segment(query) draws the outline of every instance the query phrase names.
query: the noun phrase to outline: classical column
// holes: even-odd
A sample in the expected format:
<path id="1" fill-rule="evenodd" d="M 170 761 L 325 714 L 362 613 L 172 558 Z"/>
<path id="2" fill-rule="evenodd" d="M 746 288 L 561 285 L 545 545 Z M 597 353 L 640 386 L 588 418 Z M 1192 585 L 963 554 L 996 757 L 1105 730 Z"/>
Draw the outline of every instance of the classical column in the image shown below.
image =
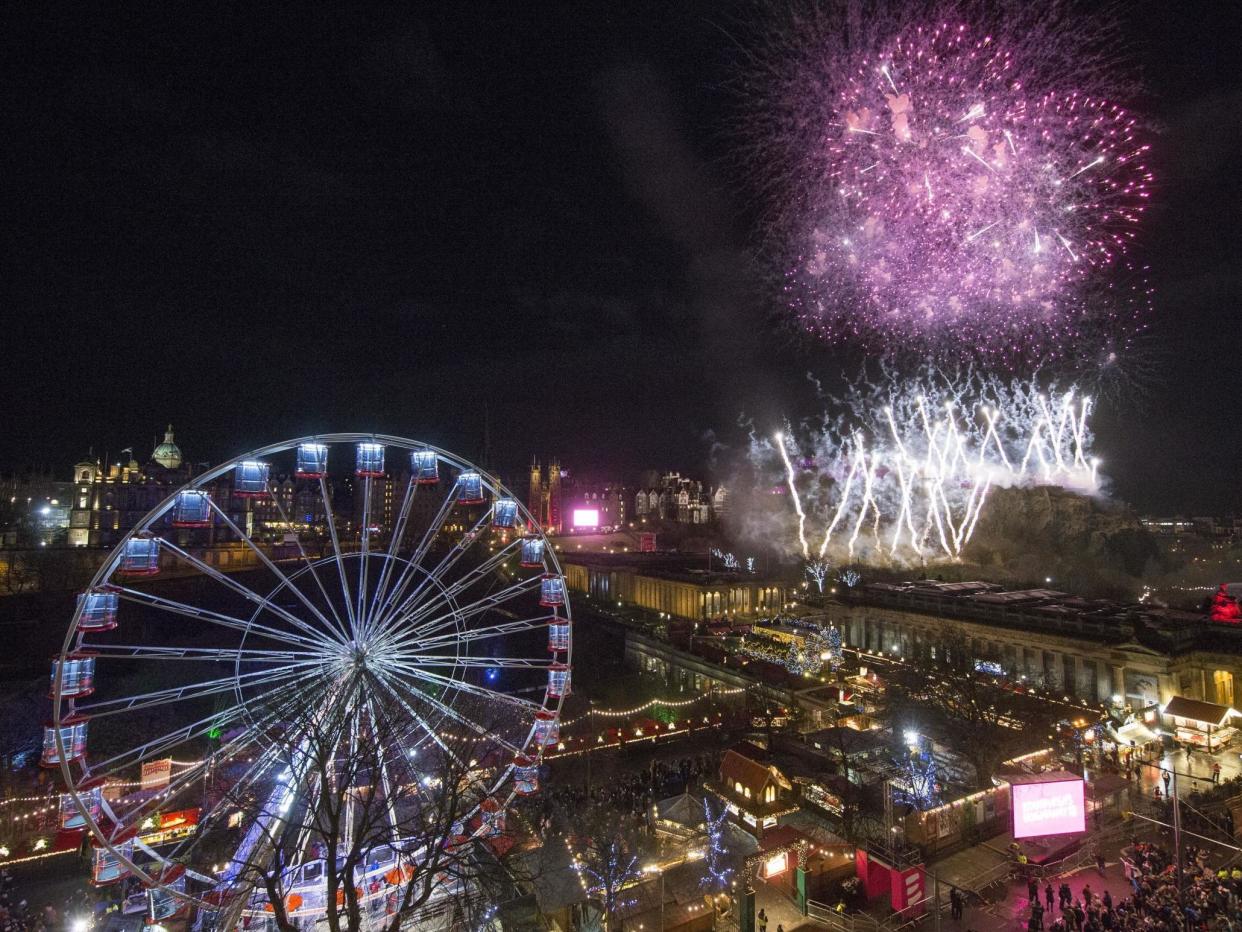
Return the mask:
<path id="1" fill-rule="evenodd" d="M 1171 700 L 1176 694 L 1172 677 L 1167 673 L 1157 672 L 1158 700 L 1161 706 Z"/>
<path id="2" fill-rule="evenodd" d="M 1045 651 L 1044 656 L 1044 671 L 1045 681 L 1049 688 L 1064 689 L 1064 666 L 1062 653 L 1055 651 Z"/>
<path id="3" fill-rule="evenodd" d="M 1103 661 L 1096 659 L 1091 662 L 1094 672 L 1097 698 L 1101 701 L 1111 701 L 1111 696 L 1116 692 L 1112 687 L 1110 666 Z"/>
<path id="4" fill-rule="evenodd" d="M 1111 664 L 1111 694 L 1120 696 L 1124 705 L 1128 699 L 1125 679 L 1126 675 L 1126 670 L 1124 664 Z"/>

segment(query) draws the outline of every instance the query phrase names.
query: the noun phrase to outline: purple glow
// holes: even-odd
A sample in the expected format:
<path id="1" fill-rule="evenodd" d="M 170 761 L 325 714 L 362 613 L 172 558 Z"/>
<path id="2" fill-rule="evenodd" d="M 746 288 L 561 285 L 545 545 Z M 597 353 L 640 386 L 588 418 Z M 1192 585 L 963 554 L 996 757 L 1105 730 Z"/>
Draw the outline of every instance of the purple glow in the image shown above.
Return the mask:
<path id="1" fill-rule="evenodd" d="M 1082 778 L 1070 781 L 1020 784 L 1011 785 L 1014 824 L 1013 837 L 1020 838 L 1080 832 L 1085 831 L 1084 783 Z"/>
<path id="2" fill-rule="evenodd" d="M 807 39 L 787 39 L 772 70 L 779 74 L 766 98 L 773 108 L 759 153 L 776 152 L 777 238 L 784 243 L 787 300 L 801 325 L 826 340 L 1015 364 L 1018 359 L 1080 359 L 1104 334 L 1122 341 L 1140 329 L 1149 298 L 1146 284 L 1117 285 L 1141 278 L 1125 259 L 1149 198 L 1148 149 L 1139 120 L 1108 96 L 1115 64 L 1089 51 L 1091 23 L 1072 33 L 1051 14 L 1043 22 L 993 20 L 988 30 L 984 13 L 966 16 L 964 6 L 946 18 L 895 17 L 845 41 L 823 25 Z"/>
<path id="3" fill-rule="evenodd" d="M 582 527 L 593 528 L 599 526 L 599 509 L 574 509 L 573 514 L 573 527 Z"/>

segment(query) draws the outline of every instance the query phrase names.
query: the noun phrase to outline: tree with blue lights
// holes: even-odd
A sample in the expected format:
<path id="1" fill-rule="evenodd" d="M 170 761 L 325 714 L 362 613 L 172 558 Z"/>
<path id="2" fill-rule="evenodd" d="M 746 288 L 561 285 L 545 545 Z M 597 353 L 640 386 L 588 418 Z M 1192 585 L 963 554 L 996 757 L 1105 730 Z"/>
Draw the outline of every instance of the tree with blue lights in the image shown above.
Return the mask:
<path id="1" fill-rule="evenodd" d="M 718 814 L 713 814 L 710 803 L 705 799 L 703 804 L 707 834 L 704 858 L 704 875 L 701 880 L 701 885 L 706 893 L 718 893 L 728 889 L 735 872 L 727 846 L 728 818 L 727 810 L 722 807 Z"/>

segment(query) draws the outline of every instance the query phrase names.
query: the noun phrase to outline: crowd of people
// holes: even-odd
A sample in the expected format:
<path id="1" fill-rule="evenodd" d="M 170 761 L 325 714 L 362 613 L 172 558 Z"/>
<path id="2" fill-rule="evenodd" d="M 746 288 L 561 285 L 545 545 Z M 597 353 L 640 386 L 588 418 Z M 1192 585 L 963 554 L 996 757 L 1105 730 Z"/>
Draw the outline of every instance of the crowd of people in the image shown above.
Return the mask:
<path id="1" fill-rule="evenodd" d="M 608 807 L 643 817 L 654 802 L 679 793 L 692 790 L 713 773 L 718 765 L 718 754 L 705 753 L 668 762 L 658 760 L 642 770 L 610 775 L 604 780 L 599 780 L 588 790 L 582 784 L 551 785 L 542 797 L 544 819 L 549 820 L 554 811 L 571 812 L 585 808 Z"/>
<path id="2" fill-rule="evenodd" d="M 0 932 L 60 932 L 65 929 L 72 930 L 84 919 L 99 915 L 109 906 L 108 902 L 97 897 L 84 884 L 80 885 L 61 902 L 60 907 L 49 903 L 39 908 L 32 907 L 19 891 L 14 876 L 7 870 L 0 870 Z"/>
<path id="3" fill-rule="evenodd" d="M 1242 868 L 1214 869 L 1208 865 L 1206 852 L 1191 846 L 1185 852 L 1182 889 L 1179 895 L 1176 866 L 1170 853 L 1156 844 L 1138 843 L 1122 852 L 1123 865 L 1132 888 L 1131 894 L 1115 900 L 1108 890 L 1097 896 L 1088 883 L 1076 897 L 1065 882 L 1055 891 L 1050 883 L 1041 892 L 1032 881 L 1027 929 L 1058 932 L 1242 932 Z"/>

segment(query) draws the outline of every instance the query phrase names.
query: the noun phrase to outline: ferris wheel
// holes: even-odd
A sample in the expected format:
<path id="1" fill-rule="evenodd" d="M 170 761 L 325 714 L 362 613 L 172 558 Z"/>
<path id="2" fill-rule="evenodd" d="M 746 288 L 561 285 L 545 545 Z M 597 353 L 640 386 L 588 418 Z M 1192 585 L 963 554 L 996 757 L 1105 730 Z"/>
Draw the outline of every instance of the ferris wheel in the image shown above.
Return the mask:
<path id="1" fill-rule="evenodd" d="M 104 884 L 130 877 L 178 902 L 214 907 L 267 826 L 242 823 L 231 807 L 237 791 L 285 793 L 284 808 L 312 779 L 289 768 L 287 740 L 311 714 L 344 723 L 376 717 L 379 705 L 401 720 L 388 739 L 399 745 L 372 776 L 376 788 L 409 778 L 388 768 L 428 755 L 467 761 L 482 790 L 472 813 L 502 813 L 518 797 L 538 792 L 542 752 L 558 742 L 561 705 L 570 688 L 572 615 L 555 551 L 524 506 L 493 477 L 451 453 L 397 436 L 335 433 L 271 444 L 204 472 L 164 498 L 124 535 L 80 596 L 51 676 L 52 716 L 44 731 L 42 764 L 59 770 L 67 786 L 61 826 L 86 829 L 93 838 L 95 883 Z M 462 818 L 462 834 L 486 833 L 490 819 Z"/>

